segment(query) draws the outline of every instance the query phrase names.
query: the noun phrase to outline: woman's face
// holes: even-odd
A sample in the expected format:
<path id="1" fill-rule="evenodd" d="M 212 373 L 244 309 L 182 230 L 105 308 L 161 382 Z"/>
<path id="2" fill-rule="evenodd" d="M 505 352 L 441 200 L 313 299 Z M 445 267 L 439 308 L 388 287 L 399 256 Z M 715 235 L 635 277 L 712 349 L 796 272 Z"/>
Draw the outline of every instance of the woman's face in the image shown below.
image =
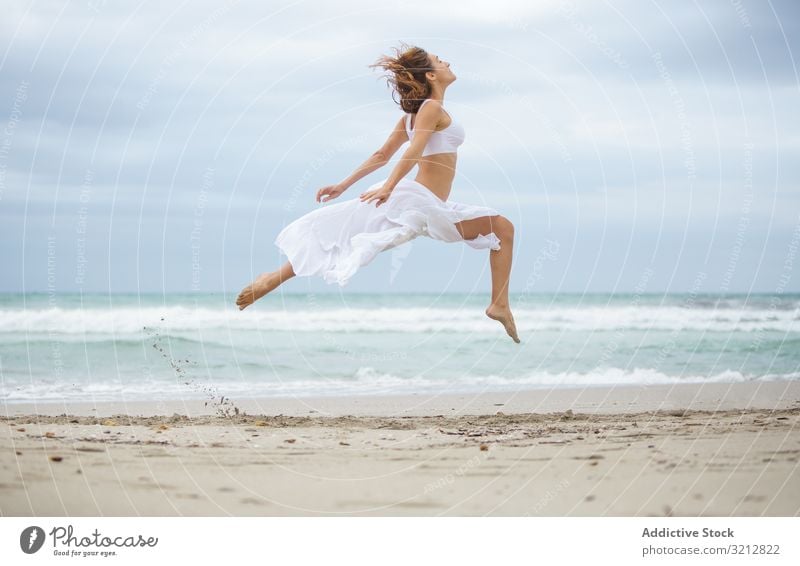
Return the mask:
<path id="1" fill-rule="evenodd" d="M 456 78 L 455 74 L 450 69 L 450 63 L 442 60 L 436 54 L 428 54 L 436 74 L 437 80 L 445 84 L 446 85 L 452 83 Z"/>

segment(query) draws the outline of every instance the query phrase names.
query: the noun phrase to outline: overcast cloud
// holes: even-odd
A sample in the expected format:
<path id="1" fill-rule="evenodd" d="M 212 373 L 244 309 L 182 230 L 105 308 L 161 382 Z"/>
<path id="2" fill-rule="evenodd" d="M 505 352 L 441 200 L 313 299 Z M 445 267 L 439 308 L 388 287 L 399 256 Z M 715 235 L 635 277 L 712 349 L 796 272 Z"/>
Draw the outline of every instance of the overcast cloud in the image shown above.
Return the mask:
<path id="1" fill-rule="evenodd" d="M 272 242 L 283 225 L 318 206 L 312 198 L 318 187 L 341 180 L 381 145 L 401 113 L 379 73 L 366 67 L 401 41 L 422 46 L 450 63 L 458 79 L 446 92 L 445 105 L 467 129 L 451 200 L 498 207 L 517 227 L 513 291 L 633 291 L 651 269 L 646 291 L 799 291 L 800 189 L 800 77 L 798 73 L 800 6 L 796 1 L 671 2 L 414 2 L 111 2 L 92 0 L 85 2 L 4 2 L 0 30 L 0 241 L 4 266 L 0 280 L 1 291 L 162 291 L 236 291 L 258 273 L 276 268 L 283 259 Z M 345 291 L 488 291 L 488 255 L 470 248 L 418 238 L 403 251 L 386 252 L 351 281 Z M 352 187 L 341 199 L 352 198 L 389 174 L 394 162 Z M 305 279 L 289 283 L 288 291 L 338 291 L 321 281 Z"/>

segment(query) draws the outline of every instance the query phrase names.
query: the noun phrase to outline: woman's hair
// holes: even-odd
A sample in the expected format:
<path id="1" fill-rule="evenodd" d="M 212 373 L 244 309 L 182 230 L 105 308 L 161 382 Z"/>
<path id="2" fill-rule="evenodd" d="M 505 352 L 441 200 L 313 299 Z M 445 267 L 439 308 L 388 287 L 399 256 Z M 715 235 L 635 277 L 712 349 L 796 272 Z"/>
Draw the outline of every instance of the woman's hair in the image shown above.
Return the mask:
<path id="1" fill-rule="evenodd" d="M 399 103 L 405 113 L 416 113 L 424 100 L 431 96 L 431 86 L 426 77 L 426 72 L 435 70 L 432 66 L 428 53 L 422 48 L 405 44 L 401 42 L 402 48 L 395 48 L 396 57 L 383 55 L 373 64 L 368 67 L 379 67 L 389 72 L 386 76 L 388 85 L 393 88 L 392 99 Z M 394 92 L 400 94 L 400 101 L 395 100 Z"/>

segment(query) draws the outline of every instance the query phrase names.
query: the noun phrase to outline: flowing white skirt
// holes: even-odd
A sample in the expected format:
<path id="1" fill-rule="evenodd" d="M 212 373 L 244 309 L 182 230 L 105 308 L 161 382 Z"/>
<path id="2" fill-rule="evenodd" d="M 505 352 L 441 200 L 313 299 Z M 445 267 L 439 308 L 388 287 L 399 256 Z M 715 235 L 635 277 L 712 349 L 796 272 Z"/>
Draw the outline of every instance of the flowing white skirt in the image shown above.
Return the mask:
<path id="1" fill-rule="evenodd" d="M 500 250 L 500 239 L 493 233 L 465 241 L 455 227 L 455 223 L 480 217 L 499 215 L 497 211 L 488 207 L 469 205 L 442 200 L 419 182 L 402 178 L 386 201 L 376 208 L 375 203 L 364 203 L 358 198 L 336 203 L 326 204 L 290 223 L 278 234 L 275 243 L 288 258 L 297 276 L 320 276 L 330 284 L 337 283 L 343 287 L 359 268 L 371 262 L 380 252 L 393 248 L 422 235 L 446 242 L 463 242 L 476 249 Z M 367 190 L 378 189 L 385 183 L 385 179 L 370 186 Z"/>

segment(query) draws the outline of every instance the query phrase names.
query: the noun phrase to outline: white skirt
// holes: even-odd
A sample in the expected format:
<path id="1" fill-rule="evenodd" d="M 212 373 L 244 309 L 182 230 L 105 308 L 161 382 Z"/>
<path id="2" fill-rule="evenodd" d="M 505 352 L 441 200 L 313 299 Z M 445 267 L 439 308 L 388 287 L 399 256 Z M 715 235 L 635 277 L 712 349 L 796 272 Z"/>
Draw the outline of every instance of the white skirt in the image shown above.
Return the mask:
<path id="1" fill-rule="evenodd" d="M 320 276 L 330 284 L 337 283 L 343 287 L 359 268 L 371 262 L 380 252 L 393 248 L 422 235 L 446 242 L 463 242 L 476 249 L 500 250 L 500 240 L 495 234 L 481 235 L 471 240 L 465 240 L 455 227 L 455 223 L 480 217 L 499 215 L 497 211 L 488 207 L 469 205 L 442 200 L 421 183 L 408 179 L 401 179 L 386 202 L 376 207 L 374 202 L 366 203 L 357 198 L 336 203 L 325 204 L 289 224 L 278 234 L 275 243 L 288 258 L 296 276 Z M 367 190 L 376 190 L 385 183 L 385 179 L 370 186 Z"/>

